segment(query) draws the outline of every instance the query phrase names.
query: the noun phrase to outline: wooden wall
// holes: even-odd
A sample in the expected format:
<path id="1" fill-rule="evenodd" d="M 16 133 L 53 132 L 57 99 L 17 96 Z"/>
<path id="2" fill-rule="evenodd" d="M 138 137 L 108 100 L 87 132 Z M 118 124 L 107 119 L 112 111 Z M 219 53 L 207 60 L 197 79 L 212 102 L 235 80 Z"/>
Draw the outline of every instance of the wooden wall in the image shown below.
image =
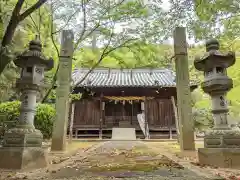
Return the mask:
<path id="1" fill-rule="evenodd" d="M 154 99 L 150 100 L 147 100 L 145 106 L 145 111 L 147 119 L 149 126 L 160 127 L 175 127 L 175 119 L 172 102 L 171 103 L 171 99 Z"/>
<path id="2" fill-rule="evenodd" d="M 75 102 L 75 106 L 74 117 L 73 126 L 80 126 L 84 127 L 84 126 L 88 127 L 95 126 L 99 127 L 100 113 L 100 104 L 98 100 L 92 100 L 82 99 L 84 100 L 76 101 Z"/>
<path id="3" fill-rule="evenodd" d="M 159 128 L 175 127 L 175 118 L 172 104 L 171 99 L 154 99 L 150 100 L 147 100 L 145 106 L 145 111 L 147 119 L 148 122 L 150 127 Z M 82 99 L 84 100 L 76 101 L 75 104 L 74 119 L 73 126 L 80 127 L 92 127 L 99 128 L 100 118 L 100 101 L 98 100 L 92 100 Z M 103 127 L 107 127 L 110 128 L 114 126 L 115 127 L 119 124 L 115 121 L 122 118 L 123 117 L 114 117 L 118 114 L 121 115 L 121 114 L 114 112 L 110 115 L 109 110 L 104 117 L 105 112 L 104 114 L 103 112 Z M 125 120 L 133 121 L 132 122 L 133 126 L 138 126 L 138 124 L 136 116 L 132 117 L 126 114 Z M 116 109 L 120 109 L 118 108 L 114 108 L 111 110 Z"/>

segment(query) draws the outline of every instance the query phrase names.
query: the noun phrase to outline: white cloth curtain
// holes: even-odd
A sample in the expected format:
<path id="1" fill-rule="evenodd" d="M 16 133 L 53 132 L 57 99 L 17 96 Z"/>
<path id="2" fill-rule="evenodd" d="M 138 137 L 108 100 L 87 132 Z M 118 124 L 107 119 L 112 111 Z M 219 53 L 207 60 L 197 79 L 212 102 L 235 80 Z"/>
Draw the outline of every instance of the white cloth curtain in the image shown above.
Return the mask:
<path id="1" fill-rule="evenodd" d="M 141 113 L 137 115 L 138 122 L 141 129 L 146 139 L 149 139 L 150 138 L 149 131 L 148 123 L 145 121 L 145 114 L 143 113 Z"/>

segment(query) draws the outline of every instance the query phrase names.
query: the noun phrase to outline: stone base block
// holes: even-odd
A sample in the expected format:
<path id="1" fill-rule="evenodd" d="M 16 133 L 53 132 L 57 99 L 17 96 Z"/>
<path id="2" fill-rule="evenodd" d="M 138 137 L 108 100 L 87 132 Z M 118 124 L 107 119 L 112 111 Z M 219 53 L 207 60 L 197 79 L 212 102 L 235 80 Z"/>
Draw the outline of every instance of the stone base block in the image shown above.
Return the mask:
<path id="1" fill-rule="evenodd" d="M 6 134 L 5 132 L 4 137 L 3 146 L 6 147 L 41 147 L 42 145 L 43 136 L 41 132 L 39 130 L 31 128 L 27 129 L 28 128 L 12 128 L 14 129 L 10 129 Z"/>
<path id="2" fill-rule="evenodd" d="M 207 148 L 240 148 L 240 131 L 238 130 L 223 130 L 216 129 L 208 131 L 205 133 L 204 142 L 204 147 Z"/>
<path id="3" fill-rule="evenodd" d="M 43 149 L 40 147 L 3 147 L 1 148 L 0 149 L 0 168 L 3 169 L 34 169 L 46 167 L 48 163 L 47 158 L 47 152 Z"/>
<path id="4" fill-rule="evenodd" d="M 112 140 L 136 140 L 136 133 L 135 128 L 112 128 Z"/>
<path id="5" fill-rule="evenodd" d="M 240 167 L 240 148 L 199 148 L 198 150 L 198 154 L 199 162 L 200 164 L 216 166 L 216 167 L 229 168 L 234 168 L 239 169 Z"/>

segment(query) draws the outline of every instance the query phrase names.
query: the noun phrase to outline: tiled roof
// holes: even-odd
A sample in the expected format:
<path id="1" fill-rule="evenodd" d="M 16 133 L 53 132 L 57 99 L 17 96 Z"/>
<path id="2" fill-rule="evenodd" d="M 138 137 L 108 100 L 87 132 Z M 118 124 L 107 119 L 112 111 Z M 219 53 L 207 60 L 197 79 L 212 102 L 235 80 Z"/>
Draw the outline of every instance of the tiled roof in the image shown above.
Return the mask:
<path id="1" fill-rule="evenodd" d="M 99 69 L 99 68 L 93 70 L 82 83 L 79 84 L 78 87 L 134 87 L 172 87 L 176 86 L 175 79 L 175 74 L 176 73 L 171 70 L 167 69 L 121 69 L 123 70 L 117 69 Z M 80 69 L 76 69 L 74 70 L 72 75 L 73 83 L 75 86 L 84 77 L 89 70 L 89 69 L 82 68 Z"/>

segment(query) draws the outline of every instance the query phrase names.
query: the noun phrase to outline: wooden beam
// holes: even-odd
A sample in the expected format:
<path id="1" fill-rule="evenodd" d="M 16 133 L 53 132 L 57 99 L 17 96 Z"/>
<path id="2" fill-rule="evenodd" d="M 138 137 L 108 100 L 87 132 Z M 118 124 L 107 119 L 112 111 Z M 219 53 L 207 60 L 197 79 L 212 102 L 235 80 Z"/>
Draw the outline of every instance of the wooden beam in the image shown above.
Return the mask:
<path id="1" fill-rule="evenodd" d="M 179 122 L 180 140 L 180 144 L 181 150 L 195 150 L 194 131 L 194 125 L 192 117 L 191 96 L 190 92 L 189 75 L 188 63 L 187 48 L 186 35 L 185 28 L 181 27 L 177 27 L 174 32 L 174 46 L 175 60 L 176 70 L 177 98 L 178 112 Z"/>

